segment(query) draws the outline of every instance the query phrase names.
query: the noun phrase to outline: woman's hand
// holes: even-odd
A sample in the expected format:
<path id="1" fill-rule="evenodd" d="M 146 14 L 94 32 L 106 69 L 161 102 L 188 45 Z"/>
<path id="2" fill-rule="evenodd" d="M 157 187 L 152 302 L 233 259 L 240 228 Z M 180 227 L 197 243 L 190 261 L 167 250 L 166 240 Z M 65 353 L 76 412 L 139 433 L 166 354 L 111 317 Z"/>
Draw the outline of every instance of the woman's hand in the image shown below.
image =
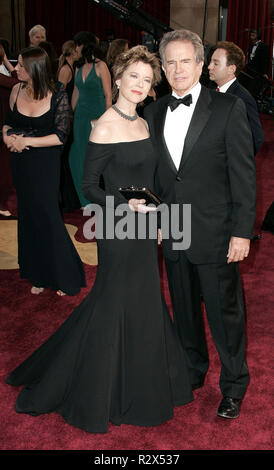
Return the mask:
<path id="1" fill-rule="evenodd" d="M 14 71 L 15 69 L 8 59 L 6 55 L 6 52 L 4 55 L 3 61 L 6 67 L 9 71 L 10 73 Z"/>
<path id="2" fill-rule="evenodd" d="M 14 136 L 8 135 L 10 136 L 6 135 L 3 131 L 3 140 L 5 144 L 8 148 L 9 150 L 12 145 L 14 141 Z"/>
<path id="3" fill-rule="evenodd" d="M 156 211 L 157 209 L 156 207 L 152 207 L 146 206 L 146 200 L 144 199 L 135 199 L 133 198 L 128 201 L 128 202 L 130 209 L 133 211 L 139 212 L 145 214 L 148 212 L 152 211 Z"/>
<path id="4" fill-rule="evenodd" d="M 14 138 L 13 139 L 8 147 L 11 152 L 16 152 L 20 153 L 24 150 L 29 150 L 27 139 L 23 134 L 19 135 L 11 135 L 10 137 Z"/>
<path id="5" fill-rule="evenodd" d="M 158 245 L 161 245 L 162 241 L 162 234 L 161 229 L 158 229 Z"/>

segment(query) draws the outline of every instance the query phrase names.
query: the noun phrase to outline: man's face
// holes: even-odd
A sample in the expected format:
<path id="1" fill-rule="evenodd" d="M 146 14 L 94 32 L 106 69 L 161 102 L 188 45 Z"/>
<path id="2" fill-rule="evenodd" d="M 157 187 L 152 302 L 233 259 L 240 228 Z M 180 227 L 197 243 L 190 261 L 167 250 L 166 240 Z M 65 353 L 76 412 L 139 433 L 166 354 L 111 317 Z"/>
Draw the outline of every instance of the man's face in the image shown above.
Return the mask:
<path id="1" fill-rule="evenodd" d="M 227 65 L 227 52 L 223 49 L 216 49 L 211 57 L 211 61 L 208 67 L 210 80 L 215 81 L 219 87 L 221 86 L 235 77 L 235 73 L 236 65 Z"/>
<path id="2" fill-rule="evenodd" d="M 257 33 L 253 32 L 251 32 L 250 35 L 250 39 L 252 44 L 255 44 L 256 43 L 258 39 L 257 37 Z"/>
<path id="3" fill-rule="evenodd" d="M 165 53 L 165 67 L 163 64 L 163 69 L 166 75 L 168 81 L 173 90 L 178 96 L 182 96 L 188 93 L 188 91 L 198 82 L 202 72 L 203 62 L 197 63 L 195 57 L 195 52 L 194 47 L 191 42 L 176 40 L 177 41 L 172 41 L 166 46 Z"/>
<path id="4" fill-rule="evenodd" d="M 44 33 L 42 32 L 36 32 L 30 39 L 31 43 L 34 47 L 38 47 L 41 42 L 46 41 L 46 37 Z"/>

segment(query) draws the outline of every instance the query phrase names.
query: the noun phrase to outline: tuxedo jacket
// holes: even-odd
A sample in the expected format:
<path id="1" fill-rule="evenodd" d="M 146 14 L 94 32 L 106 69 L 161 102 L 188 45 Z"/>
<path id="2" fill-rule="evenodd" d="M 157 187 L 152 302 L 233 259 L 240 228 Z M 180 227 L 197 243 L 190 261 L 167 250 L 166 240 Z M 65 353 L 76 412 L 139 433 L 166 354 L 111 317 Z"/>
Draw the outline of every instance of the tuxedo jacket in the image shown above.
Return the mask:
<path id="1" fill-rule="evenodd" d="M 250 47 L 248 54 L 248 69 L 252 75 L 252 71 L 261 75 L 268 74 L 270 63 L 270 49 L 268 45 L 260 41 L 255 51 L 254 57 L 251 60 L 251 56 L 250 58 L 252 52 L 253 46 Z"/>
<path id="2" fill-rule="evenodd" d="M 254 150 L 255 154 L 258 152 L 264 141 L 264 133 L 261 125 L 258 111 L 257 104 L 255 100 L 245 87 L 242 86 L 237 79 L 236 79 L 227 90 L 227 92 L 239 97 L 244 101 L 246 108 L 247 115 L 250 125 L 253 138 Z"/>
<path id="3" fill-rule="evenodd" d="M 149 125 L 151 137 L 158 152 L 158 166 L 156 172 L 156 189 L 161 199 L 169 205 L 174 202 L 180 205 L 182 223 L 182 204 L 191 204 L 191 245 L 186 251 L 186 255 L 192 263 L 198 264 L 226 262 L 230 238 L 232 236 L 252 239 L 256 208 L 256 175 L 252 137 L 244 103 L 233 95 L 220 93 L 202 86 L 201 92 L 194 111 L 185 140 L 180 166 L 177 171 L 167 147 L 164 136 L 164 127 L 170 94 L 145 107 L 145 118 Z M 163 253 L 169 260 L 177 261 L 180 252 L 173 249 L 173 241 L 170 236 L 168 240 L 163 240 Z"/>

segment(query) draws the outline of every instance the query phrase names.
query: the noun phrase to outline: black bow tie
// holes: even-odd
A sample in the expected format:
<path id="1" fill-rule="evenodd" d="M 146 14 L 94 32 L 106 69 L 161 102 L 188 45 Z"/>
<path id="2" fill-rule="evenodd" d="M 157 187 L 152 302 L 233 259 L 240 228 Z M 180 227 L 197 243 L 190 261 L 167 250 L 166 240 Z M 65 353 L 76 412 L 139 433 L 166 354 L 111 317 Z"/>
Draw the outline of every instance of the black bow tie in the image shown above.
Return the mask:
<path id="1" fill-rule="evenodd" d="M 184 97 L 179 99 L 172 95 L 170 98 L 169 102 L 169 106 L 172 112 L 181 104 L 188 106 L 192 103 L 192 96 L 193 95 L 189 94 Z"/>

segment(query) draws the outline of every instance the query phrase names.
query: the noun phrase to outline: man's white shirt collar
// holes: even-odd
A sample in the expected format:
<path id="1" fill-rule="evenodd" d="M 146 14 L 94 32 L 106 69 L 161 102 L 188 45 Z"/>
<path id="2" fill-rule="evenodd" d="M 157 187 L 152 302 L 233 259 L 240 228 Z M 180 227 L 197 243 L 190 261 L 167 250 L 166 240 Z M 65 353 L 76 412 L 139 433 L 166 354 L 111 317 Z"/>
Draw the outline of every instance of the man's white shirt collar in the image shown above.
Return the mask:
<path id="1" fill-rule="evenodd" d="M 223 86 L 219 87 L 219 91 L 223 93 L 225 93 L 227 90 L 236 79 L 236 76 L 234 79 L 230 80 L 230 81 L 225 83 Z"/>

